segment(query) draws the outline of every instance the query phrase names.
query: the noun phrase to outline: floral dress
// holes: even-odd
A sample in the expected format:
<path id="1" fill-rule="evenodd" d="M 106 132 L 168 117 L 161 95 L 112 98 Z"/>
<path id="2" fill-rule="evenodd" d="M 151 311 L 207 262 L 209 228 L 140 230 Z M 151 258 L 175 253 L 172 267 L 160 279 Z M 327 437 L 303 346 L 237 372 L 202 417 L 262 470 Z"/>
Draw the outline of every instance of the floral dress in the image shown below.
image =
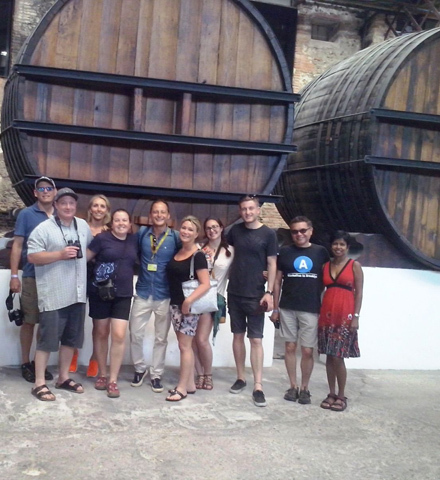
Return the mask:
<path id="1" fill-rule="evenodd" d="M 323 268 L 323 282 L 326 289 L 322 303 L 319 320 L 318 331 L 318 353 L 342 358 L 359 357 L 360 353 L 358 342 L 357 331 L 351 333 L 350 328 L 354 311 L 354 285 L 353 260 L 348 260 L 335 279 L 331 275 L 330 266 L 330 262 L 326 263 Z"/>

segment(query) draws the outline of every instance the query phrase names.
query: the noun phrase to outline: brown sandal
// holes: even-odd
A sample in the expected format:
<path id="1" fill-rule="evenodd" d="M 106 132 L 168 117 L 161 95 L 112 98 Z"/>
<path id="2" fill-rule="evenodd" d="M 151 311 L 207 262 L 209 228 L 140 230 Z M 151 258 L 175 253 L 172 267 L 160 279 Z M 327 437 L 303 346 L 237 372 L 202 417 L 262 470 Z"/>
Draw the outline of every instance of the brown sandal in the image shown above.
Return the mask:
<path id="1" fill-rule="evenodd" d="M 213 385 L 212 374 L 207 374 L 209 375 L 205 375 L 204 378 L 203 389 L 207 390 L 211 390 L 213 389 Z"/>
<path id="2" fill-rule="evenodd" d="M 110 398 L 117 398 L 120 396 L 120 392 L 119 390 L 116 382 L 112 382 L 107 384 L 107 396 Z"/>
<path id="3" fill-rule="evenodd" d="M 324 409 L 331 409 L 331 406 L 334 404 L 338 397 L 335 394 L 329 393 L 325 399 L 321 402 L 320 407 Z"/>
<path id="4" fill-rule="evenodd" d="M 107 389 L 107 377 L 105 376 L 100 376 L 96 381 L 94 387 L 96 390 L 100 390 L 103 391 Z"/>
<path id="5" fill-rule="evenodd" d="M 204 388 L 205 376 L 206 375 L 198 375 L 196 378 L 195 383 L 196 389 L 202 389 Z"/>
<path id="6" fill-rule="evenodd" d="M 333 411 L 340 412 L 344 411 L 347 407 L 347 397 L 343 397 L 337 396 L 335 402 L 331 405 L 330 409 Z"/>

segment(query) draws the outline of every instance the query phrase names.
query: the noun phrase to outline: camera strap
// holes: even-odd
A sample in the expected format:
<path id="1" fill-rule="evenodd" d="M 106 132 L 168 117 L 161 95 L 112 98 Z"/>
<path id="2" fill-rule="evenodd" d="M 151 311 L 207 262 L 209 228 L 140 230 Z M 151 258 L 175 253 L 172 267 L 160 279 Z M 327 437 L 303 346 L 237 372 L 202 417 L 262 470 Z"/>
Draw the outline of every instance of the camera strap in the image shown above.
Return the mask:
<path id="1" fill-rule="evenodd" d="M 66 246 L 69 245 L 68 241 L 67 241 L 62 228 L 63 226 L 61 222 L 61 221 L 57 215 L 54 216 L 55 221 L 59 228 L 65 242 Z M 73 217 L 73 221 L 75 232 L 76 232 L 77 240 L 80 243 L 78 231 L 77 222 L 75 217 Z"/>

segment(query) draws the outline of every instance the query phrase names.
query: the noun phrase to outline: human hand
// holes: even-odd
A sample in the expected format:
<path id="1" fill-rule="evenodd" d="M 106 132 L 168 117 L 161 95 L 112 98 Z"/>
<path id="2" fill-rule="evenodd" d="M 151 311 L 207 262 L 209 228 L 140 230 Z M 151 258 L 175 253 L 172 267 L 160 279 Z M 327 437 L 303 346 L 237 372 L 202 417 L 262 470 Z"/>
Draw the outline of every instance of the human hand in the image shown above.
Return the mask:
<path id="1" fill-rule="evenodd" d="M 10 290 L 14 293 L 20 293 L 21 289 L 21 283 L 19 278 L 11 278 L 10 281 Z"/>
<path id="2" fill-rule="evenodd" d="M 188 315 L 191 313 L 190 310 L 191 306 L 191 302 L 187 301 L 189 300 L 187 299 L 186 298 L 182 304 L 181 309 L 182 314 L 187 315 Z"/>
<path id="3" fill-rule="evenodd" d="M 63 260 L 73 259 L 77 257 L 77 253 L 79 249 L 78 247 L 72 246 L 67 246 L 62 250 L 61 251 L 61 256 Z"/>
<path id="4" fill-rule="evenodd" d="M 271 294 L 267 293 L 265 293 L 263 297 L 262 297 L 260 301 L 260 305 L 263 305 L 263 303 L 266 303 L 267 305 L 266 311 L 270 311 L 273 310 L 273 297 Z"/>

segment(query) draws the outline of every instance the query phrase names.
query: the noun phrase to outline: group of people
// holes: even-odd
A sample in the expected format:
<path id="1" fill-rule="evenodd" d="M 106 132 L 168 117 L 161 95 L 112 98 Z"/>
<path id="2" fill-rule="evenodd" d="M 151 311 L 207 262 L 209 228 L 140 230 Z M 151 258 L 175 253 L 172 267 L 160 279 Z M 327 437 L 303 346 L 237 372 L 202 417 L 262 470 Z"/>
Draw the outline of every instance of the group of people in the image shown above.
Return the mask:
<path id="1" fill-rule="evenodd" d="M 318 342 L 318 351 L 327 355 L 328 396 L 321 404 L 322 408 L 343 411 L 347 403 L 344 390 L 346 379 L 344 357 L 359 356 L 357 333 L 362 296 L 362 270 L 358 263 L 348 259 L 349 237 L 345 232 L 338 232 L 332 242 L 332 261 L 325 248 L 310 243 L 312 224 L 306 217 L 296 217 L 289 226 L 294 244 L 279 249 L 276 233 L 259 221 L 260 207 L 257 196 L 244 196 L 239 203 L 239 213 L 243 221 L 232 226 L 227 235 L 220 219 L 208 217 L 202 226 L 197 218 L 190 215 L 183 218 L 178 231 L 169 228 L 170 212 L 166 200 L 153 200 L 150 210 L 150 225 L 133 234 L 130 216 L 124 208 L 112 211 L 108 199 L 102 195 L 94 195 L 89 204 L 87 221 L 76 217 L 78 195 L 69 188 L 56 189 L 54 180 L 41 176 L 35 183 L 36 204 L 21 211 L 17 220 L 11 258 L 11 291 L 20 292 L 24 321 L 20 334 L 23 378 L 34 383 L 31 393 L 40 401 L 54 401 L 56 397 L 45 382 L 54 378 L 47 368 L 50 353 L 59 351 L 59 374 L 55 388 L 83 394 L 84 387 L 68 375 L 76 370 L 78 349 L 83 346 L 86 299 L 89 298 L 89 315 L 93 320 L 93 351 L 87 371 L 87 376 L 96 377 L 95 389 L 106 391 L 110 398 L 119 398 L 118 377 L 123 358 L 126 333 L 129 327 L 131 356 L 134 367 L 133 387 L 141 386 L 148 374 L 153 392 L 162 393 L 169 328 L 174 325 L 180 352 L 180 369 L 178 384 L 167 392 L 166 401 L 178 402 L 200 389 L 213 390 L 211 332 L 216 335 L 221 318 L 226 316 L 226 299 L 230 317 L 237 376 L 229 391 L 236 395 L 246 389 L 245 360 L 246 356 L 245 335 L 249 338 L 253 381 L 252 398 L 256 407 L 267 405 L 263 388 L 263 337 L 265 313 L 272 311 L 271 320 L 280 323 L 280 334 L 286 341 L 286 366 L 290 383 L 284 399 L 305 404 L 310 403 L 309 381 L 313 366 L 313 352 Z M 217 312 L 191 313 L 191 306 L 209 291 L 211 278 L 217 280 Z M 144 356 L 144 338 L 148 322 L 154 313 L 154 342 L 151 366 L 147 366 Z M 188 296 L 184 295 L 182 283 L 190 279 L 192 265 L 199 284 Z M 296 347 L 299 338 L 301 345 L 301 384 L 296 382 Z M 39 323 L 35 361 L 29 361 L 35 323 Z M 138 279 L 133 293 L 133 279 L 136 262 L 140 262 Z M 17 276 L 21 258 L 23 271 L 22 283 Z M 321 308 L 321 292 L 326 288 Z"/>

